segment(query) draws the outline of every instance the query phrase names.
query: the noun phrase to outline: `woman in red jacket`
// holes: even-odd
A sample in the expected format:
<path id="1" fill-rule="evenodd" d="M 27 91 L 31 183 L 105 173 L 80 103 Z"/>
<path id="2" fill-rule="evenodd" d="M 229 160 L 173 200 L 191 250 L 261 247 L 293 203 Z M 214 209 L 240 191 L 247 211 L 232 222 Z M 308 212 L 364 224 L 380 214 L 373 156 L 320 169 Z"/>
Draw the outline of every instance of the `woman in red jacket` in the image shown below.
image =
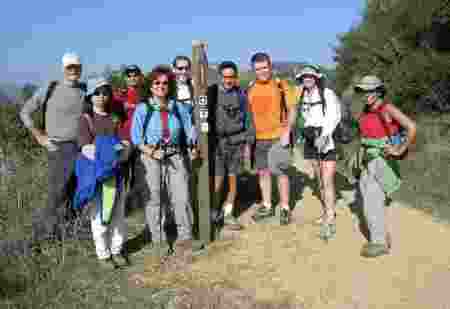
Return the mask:
<path id="1" fill-rule="evenodd" d="M 385 98 L 386 92 L 384 84 L 378 77 L 369 75 L 364 77 L 355 87 L 355 91 L 361 95 L 361 101 L 364 105 L 364 110 L 359 119 L 359 129 L 362 147 L 362 161 L 360 165 L 361 173 L 359 178 L 357 200 L 362 207 L 369 231 L 369 243 L 362 248 L 361 255 L 365 257 L 375 257 L 389 253 L 392 245 L 391 241 L 390 214 L 391 210 L 388 201 L 392 193 L 398 190 L 401 183 L 398 160 L 404 155 L 410 145 L 416 141 L 416 125 L 412 120 Z M 401 135 L 401 128 L 406 129 L 406 137 Z"/>

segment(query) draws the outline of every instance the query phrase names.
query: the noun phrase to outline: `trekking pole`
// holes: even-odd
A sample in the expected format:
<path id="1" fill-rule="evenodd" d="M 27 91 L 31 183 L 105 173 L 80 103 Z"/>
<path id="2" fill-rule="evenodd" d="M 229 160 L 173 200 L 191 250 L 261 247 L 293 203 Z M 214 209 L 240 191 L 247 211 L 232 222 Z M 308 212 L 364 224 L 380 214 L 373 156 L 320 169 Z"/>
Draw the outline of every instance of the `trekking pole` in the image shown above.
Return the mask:
<path id="1" fill-rule="evenodd" d="M 164 191 L 165 185 L 165 178 L 163 172 L 163 164 L 167 163 L 166 162 L 162 162 L 166 160 L 166 143 L 162 142 L 161 142 L 157 144 L 157 146 L 161 152 L 161 156 L 159 161 L 160 181 L 160 198 L 159 217 L 160 239 L 158 249 L 158 253 L 160 258 L 162 258 L 163 257 L 162 252 L 162 233 L 164 232 L 162 223 L 163 213 L 163 200 L 162 195 Z M 166 171 L 167 173 L 167 169 L 166 167 Z"/>
<path id="2" fill-rule="evenodd" d="M 163 234 L 162 225 L 162 202 L 163 204 L 162 194 L 164 186 L 163 184 L 164 180 L 163 173 L 163 169 L 162 165 L 163 155 L 161 154 L 161 156 L 159 160 L 160 183 L 160 197 L 159 216 L 159 220 L 160 236 L 158 250 L 158 254 L 161 259 L 162 257 L 161 251 L 162 243 L 162 232 Z M 156 145 L 156 149 L 160 148 L 159 149 L 161 153 L 162 152 L 161 142 L 160 142 Z"/>

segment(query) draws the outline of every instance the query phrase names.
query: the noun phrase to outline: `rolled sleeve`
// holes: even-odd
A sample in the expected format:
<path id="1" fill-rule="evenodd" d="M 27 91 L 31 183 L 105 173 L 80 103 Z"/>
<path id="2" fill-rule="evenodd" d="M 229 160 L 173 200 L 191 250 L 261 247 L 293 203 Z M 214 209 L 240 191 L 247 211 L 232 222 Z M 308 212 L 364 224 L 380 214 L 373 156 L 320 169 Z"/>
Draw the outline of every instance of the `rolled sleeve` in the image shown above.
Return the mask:
<path id="1" fill-rule="evenodd" d="M 43 87 L 37 90 L 33 96 L 25 102 L 20 112 L 20 118 L 23 123 L 25 127 L 29 129 L 34 128 L 34 122 L 32 118 L 32 114 L 37 110 L 41 108 L 42 105 L 45 98 L 46 92 L 48 88 L 48 85 L 47 87 Z"/>

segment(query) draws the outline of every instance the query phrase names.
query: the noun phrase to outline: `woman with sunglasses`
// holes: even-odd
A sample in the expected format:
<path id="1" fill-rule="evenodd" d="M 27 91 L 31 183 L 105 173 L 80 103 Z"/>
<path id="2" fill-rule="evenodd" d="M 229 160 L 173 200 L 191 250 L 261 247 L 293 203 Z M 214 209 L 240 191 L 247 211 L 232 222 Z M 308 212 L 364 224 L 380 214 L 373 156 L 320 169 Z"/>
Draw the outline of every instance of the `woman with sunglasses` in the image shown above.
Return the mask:
<path id="1" fill-rule="evenodd" d="M 126 225 L 124 209 L 124 198 L 123 183 L 120 185 L 121 177 L 115 178 L 118 182 L 112 189 L 115 194 L 108 196 L 104 194 L 107 189 L 103 186 L 101 191 L 98 190 L 98 169 L 88 176 L 94 180 L 86 180 L 86 166 L 78 165 L 77 169 L 78 185 L 78 193 L 83 187 L 82 182 L 89 183 L 94 186 L 95 196 L 89 206 L 89 210 L 91 218 L 91 229 L 98 259 L 102 265 L 111 268 L 128 265 L 128 259 L 122 249 L 127 237 Z M 119 162 L 123 162 L 128 159 L 130 144 L 124 136 L 119 136 L 117 131 L 118 125 L 118 116 L 112 113 L 112 98 L 113 94 L 111 85 L 106 79 L 88 81 L 89 88 L 86 99 L 84 110 L 80 119 L 78 143 L 81 148 L 81 158 L 94 161 L 98 152 L 96 148 L 99 137 L 117 137 L 122 140 L 119 145 L 121 149 Z M 111 212 L 104 212 L 105 208 L 109 209 L 111 205 Z M 108 151 L 116 151 L 111 147 Z M 93 88 L 89 83 L 94 83 Z M 122 172 L 117 168 L 118 173 Z M 106 179 L 102 184 L 108 181 Z"/>
<path id="2" fill-rule="evenodd" d="M 159 248 L 163 248 L 162 240 L 167 238 L 162 229 L 162 223 L 167 214 L 173 214 L 177 228 L 177 240 L 175 248 L 175 254 L 184 252 L 192 246 L 192 211 L 189 196 L 189 176 L 186 166 L 187 160 L 186 156 L 187 152 L 186 145 L 192 145 L 196 142 L 192 139 L 192 120 L 191 116 L 172 95 L 175 84 L 175 80 L 169 68 L 162 66 L 156 66 L 148 76 L 149 86 L 151 93 L 148 101 L 141 102 L 137 107 L 133 117 L 131 133 L 132 142 L 140 151 L 137 171 L 139 175 L 138 180 L 142 182 L 145 205 L 146 219 L 152 235 L 152 243 Z M 161 203 L 161 192 L 163 188 L 167 191 L 171 205 L 170 210 Z M 193 148 L 191 155 L 196 157 L 196 152 Z"/>
<path id="3" fill-rule="evenodd" d="M 340 104 L 339 100 L 334 91 L 324 86 L 324 78 L 317 67 L 310 65 L 303 68 L 301 72 L 297 74 L 296 79 L 299 85 L 298 91 L 299 95 L 299 107 L 301 115 L 304 120 L 304 126 L 302 134 L 304 137 L 304 159 L 313 169 L 315 176 L 319 178 L 320 195 L 322 204 L 322 214 L 317 222 L 321 227 L 320 238 L 327 239 L 333 238 L 336 232 L 335 212 L 336 196 L 335 182 L 336 168 L 336 150 L 335 143 L 332 136 L 341 118 Z"/>
<path id="4" fill-rule="evenodd" d="M 411 144 L 415 142 L 416 136 L 416 125 L 412 120 L 392 104 L 386 97 L 386 90 L 383 82 L 376 76 L 370 75 L 362 78 L 360 82 L 354 87 L 357 98 L 354 103 L 360 102 L 365 107 L 359 118 L 359 130 L 362 147 L 358 153 L 361 160 L 354 161 L 361 172 L 359 176 L 357 201 L 363 210 L 369 232 L 368 242 L 361 251 L 361 255 L 365 257 L 375 257 L 388 254 L 392 246 L 390 222 L 390 210 L 389 203 L 391 194 L 398 190 L 401 183 L 398 161 L 406 152 Z M 402 136 L 401 132 L 402 128 L 406 130 L 406 136 Z"/>

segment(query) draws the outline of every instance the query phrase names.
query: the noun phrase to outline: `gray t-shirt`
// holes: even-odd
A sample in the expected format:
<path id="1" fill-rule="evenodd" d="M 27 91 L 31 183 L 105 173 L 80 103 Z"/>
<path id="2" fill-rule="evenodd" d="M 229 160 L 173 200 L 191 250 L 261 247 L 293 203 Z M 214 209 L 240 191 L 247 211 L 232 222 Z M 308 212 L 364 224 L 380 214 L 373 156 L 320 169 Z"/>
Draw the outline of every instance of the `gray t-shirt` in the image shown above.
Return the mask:
<path id="1" fill-rule="evenodd" d="M 79 121 L 83 107 L 84 94 L 79 85 L 72 85 L 66 82 L 61 81 L 55 88 L 52 95 L 47 102 L 46 119 L 46 130 L 50 139 L 56 141 L 76 141 L 79 130 Z M 31 128 L 35 127 L 32 118 L 32 114 L 37 110 L 41 108 L 48 88 L 48 86 L 42 88 L 36 92 L 36 94 L 25 103 L 20 113 L 21 120 L 27 128 Z"/>

